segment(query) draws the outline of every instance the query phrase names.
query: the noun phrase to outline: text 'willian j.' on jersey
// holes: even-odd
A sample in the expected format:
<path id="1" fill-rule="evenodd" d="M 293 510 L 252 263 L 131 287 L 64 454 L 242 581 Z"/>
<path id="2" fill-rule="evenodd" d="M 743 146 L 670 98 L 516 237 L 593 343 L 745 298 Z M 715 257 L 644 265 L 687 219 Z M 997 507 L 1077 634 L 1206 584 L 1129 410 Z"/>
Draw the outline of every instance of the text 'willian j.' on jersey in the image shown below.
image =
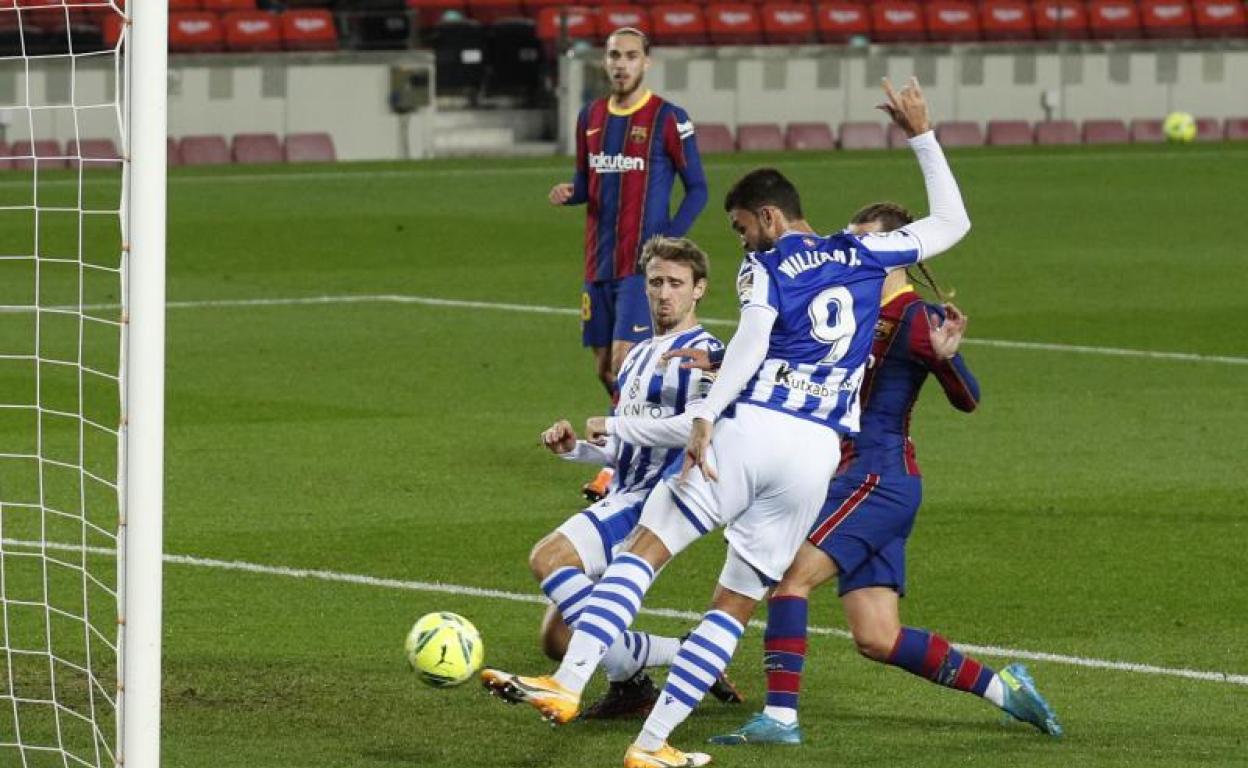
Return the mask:
<path id="1" fill-rule="evenodd" d="M 916 239 L 903 230 L 857 237 L 845 231 L 824 237 L 792 231 L 780 237 L 770 251 L 748 253 L 738 275 L 738 292 L 743 306 L 761 306 L 777 313 L 764 363 L 738 396 L 738 402 L 762 406 L 823 424 L 845 435 L 859 431 L 859 393 L 872 343 L 886 269 L 915 263 L 921 255 Z"/>
<path id="2" fill-rule="evenodd" d="M 953 407 L 965 412 L 974 411 L 980 399 L 979 385 L 960 353 L 949 359 L 938 358 L 931 345 L 932 313 L 943 319 L 944 309 L 926 302 L 908 285 L 904 290 L 884 298 L 874 332 L 873 349 L 860 394 L 862 404 L 861 429 L 856 436 L 842 438 L 842 461 L 836 473 L 920 475 L 914 446 L 909 433 L 913 409 L 929 373 L 935 376 Z"/>
<path id="3" fill-rule="evenodd" d="M 672 349 L 690 347 L 711 351 L 722 349 L 723 344 L 699 325 L 687 330 L 650 338 L 632 347 L 622 364 L 617 380 L 619 397 L 611 415 L 632 421 L 641 420 L 653 421 L 654 431 L 667 431 L 673 423 L 667 418 L 683 413 L 688 403 L 704 398 L 712 383 L 713 375 L 699 370 L 681 368 L 682 359 L 662 360 L 663 355 Z M 653 439 L 643 445 L 613 439 L 616 459 L 611 492 L 650 489 L 672 468 L 681 462 L 686 434 Z M 665 443 L 672 447 L 653 447 Z"/>
<path id="4" fill-rule="evenodd" d="M 641 246 L 654 235 L 684 236 L 707 201 L 707 187 L 694 134 L 694 125 L 683 109 L 649 92 L 634 107 L 624 110 L 614 108 L 606 98 L 595 100 L 582 110 L 577 120 L 577 163 L 573 194 L 566 204 L 588 203 L 585 244 L 587 282 L 614 280 L 635 274 Z M 676 176 L 680 176 L 686 193 L 675 216 L 670 215 L 670 199 Z"/>

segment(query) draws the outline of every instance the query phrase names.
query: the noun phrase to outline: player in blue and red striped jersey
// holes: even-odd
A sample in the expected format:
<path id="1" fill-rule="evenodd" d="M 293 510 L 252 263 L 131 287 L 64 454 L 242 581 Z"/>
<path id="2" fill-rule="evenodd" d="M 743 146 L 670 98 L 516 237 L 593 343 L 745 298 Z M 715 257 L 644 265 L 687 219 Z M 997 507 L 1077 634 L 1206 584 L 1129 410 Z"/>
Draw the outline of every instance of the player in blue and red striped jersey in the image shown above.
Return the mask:
<path id="1" fill-rule="evenodd" d="M 611 95 L 595 100 L 581 110 L 576 127 L 576 170 L 573 182 L 554 185 L 548 197 L 554 205 L 587 205 L 584 284 L 581 307 L 583 345 L 593 350 L 597 375 L 614 402 L 616 395 L 616 377 L 631 346 L 653 335 L 643 277 L 636 269 L 642 246 L 654 236 L 680 237 L 686 234 L 707 202 L 708 193 L 692 122 L 684 110 L 642 87 L 649 64 L 649 39 L 638 29 L 627 27 L 615 30 L 606 41 L 604 68 L 610 81 Z M 606 467 L 583 490 L 592 502 L 604 497 L 613 473 Z M 670 214 L 671 193 L 678 175 L 685 191 L 675 215 Z"/>
<path id="2" fill-rule="evenodd" d="M 715 744 L 775 743 L 794 744 L 802 742 L 796 711 L 806 648 L 808 595 L 835 576 L 851 633 L 860 652 L 869 659 L 899 667 L 938 684 L 981 696 L 1016 718 L 1056 737 L 1062 732 L 1054 714 L 1022 665 L 1011 665 L 997 672 L 959 651 L 937 633 L 900 625 L 899 597 L 905 594 L 905 548 L 921 502 L 922 481 L 909 431 L 913 408 L 928 374 L 935 376 L 951 405 L 963 412 L 974 411 L 979 401 L 979 385 L 957 350 L 967 319 L 952 304 L 928 305 L 908 282 L 905 270 L 895 270 L 885 279 L 871 359 L 861 390 L 862 410 L 860 433 L 842 440 L 842 458 L 821 513 L 789 569 L 771 596 L 763 648 L 768 685 L 765 709 L 733 733 L 711 738 Z M 912 220 L 904 208 L 888 202 L 866 207 L 855 216 L 851 227 L 855 233 L 898 229 Z M 697 353 L 674 350 L 672 355 L 693 356 Z M 705 360 L 694 360 L 701 368 L 711 364 Z"/>

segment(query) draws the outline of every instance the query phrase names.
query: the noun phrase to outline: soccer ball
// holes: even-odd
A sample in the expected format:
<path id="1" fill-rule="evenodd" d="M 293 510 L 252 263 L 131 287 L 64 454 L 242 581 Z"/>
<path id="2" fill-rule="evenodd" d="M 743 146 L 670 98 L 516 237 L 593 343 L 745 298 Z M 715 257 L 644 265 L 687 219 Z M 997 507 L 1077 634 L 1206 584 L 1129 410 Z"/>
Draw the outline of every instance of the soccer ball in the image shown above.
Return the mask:
<path id="1" fill-rule="evenodd" d="M 1171 112 L 1165 119 L 1163 123 L 1163 131 L 1168 141 L 1175 143 L 1188 143 L 1194 140 L 1198 131 L 1195 119 L 1190 113 L 1182 112 Z"/>
<path id="2" fill-rule="evenodd" d="M 434 612 L 421 617 L 413 626 L 406 638 L 405 649 L 408 661 L 423 682 L 435 687 L 448 687 L 463 683 L 479 669 L 483 661 L 484 648 L 478 632 L 471 622 L 457 614 L 448 612 Z"/>

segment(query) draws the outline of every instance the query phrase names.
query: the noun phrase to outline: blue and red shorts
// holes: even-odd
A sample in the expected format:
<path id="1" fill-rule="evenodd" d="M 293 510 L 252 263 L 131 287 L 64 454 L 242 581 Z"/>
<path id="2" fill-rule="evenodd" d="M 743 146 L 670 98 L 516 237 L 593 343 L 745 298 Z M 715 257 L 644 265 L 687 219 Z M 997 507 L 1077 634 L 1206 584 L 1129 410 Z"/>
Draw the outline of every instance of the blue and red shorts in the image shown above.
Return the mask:
<path id="1" fill-rule="evenodd" d="M 652 337 L 650 310 L 645 288 L 645 276 L 638 274 L 614 280 L 585 283 L 581 306 L 582 332 L 583 347 L 610 347 L 613 341 L 636 343 Z"/>
<path id="2" fill-rule="evenodd" d="M 838 596 L 866 587 L 880 586 L 891 587 L 901 595 L 905 595 L 905 548 L 922 499 L 922 480 L 918 475 L 848 473 L 833 479 L 823 507 L 808 536 L 808 541 L 830 557 L 838 567 Z"/>

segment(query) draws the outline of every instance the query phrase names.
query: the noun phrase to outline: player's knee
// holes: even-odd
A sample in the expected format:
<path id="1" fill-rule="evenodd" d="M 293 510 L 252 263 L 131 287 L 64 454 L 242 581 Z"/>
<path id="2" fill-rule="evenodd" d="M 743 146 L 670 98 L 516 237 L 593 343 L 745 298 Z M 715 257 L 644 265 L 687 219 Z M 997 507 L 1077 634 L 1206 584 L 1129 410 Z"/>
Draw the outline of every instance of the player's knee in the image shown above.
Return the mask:
<path id="1" fill-rule="evenodd" d="M 540 581 L 545 579 L 559 567 L 565 564 L 561 555 L 561 549 L 551 537 L 546 537 L 534 545 L 529 555 L 528 561 L 529 567 L 534 577 Z"/>
<path id="2" fill-rule="evenodd" d="M 872 627 L 855 627 L 852 632 L 855 645 L 860 655 L 877 662 L 886 662 L 890 656 L 896 640 L 896 633 L 891 634 L 882 628 Z"/>

